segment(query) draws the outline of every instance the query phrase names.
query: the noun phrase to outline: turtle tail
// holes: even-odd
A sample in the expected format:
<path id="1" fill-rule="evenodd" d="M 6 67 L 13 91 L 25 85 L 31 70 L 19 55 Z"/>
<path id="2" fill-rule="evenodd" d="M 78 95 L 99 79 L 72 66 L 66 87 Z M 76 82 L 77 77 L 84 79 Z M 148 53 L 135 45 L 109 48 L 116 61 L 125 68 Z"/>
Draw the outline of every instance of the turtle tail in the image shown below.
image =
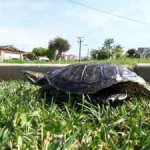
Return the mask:
<path id="1" fill-rule="evenodd" d="M 130 82 L 125 83 L 125 89 L 126 93 L 128 93 L 132 96 L 138 97 L 139 96 L 145 96 L 150 98 L 150 87 L 146 84 L 140 84 L 136 82 L 132 82 L 128 81 Z"/>
<path id="2" fill-rule="evenodd" d="M 150 86 L 146 85 L 142 85 L 141 92 L 145 95 L 150 98 Z"/>

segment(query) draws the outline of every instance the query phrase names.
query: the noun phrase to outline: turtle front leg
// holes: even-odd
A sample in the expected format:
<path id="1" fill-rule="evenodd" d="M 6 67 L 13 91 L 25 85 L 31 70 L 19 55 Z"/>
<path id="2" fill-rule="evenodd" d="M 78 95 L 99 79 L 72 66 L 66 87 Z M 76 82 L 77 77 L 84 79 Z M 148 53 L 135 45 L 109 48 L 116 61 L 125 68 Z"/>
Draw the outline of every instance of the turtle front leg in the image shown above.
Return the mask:
<path id="1" fill-rule="evenodd" d="M 45 85 L 43 86 L 39 89 L 38 96 L 40 100 L 44 100 L 49 101 L 47 100 L 52 99 L 52 94 L 53 88 L 49 85 Z"/>
<path id="2" fill-rule="evenodd" d="M 39 89 L 38 96 L 40 100 L 45 100 L 47 104 L 50 104 L 52 100 L 54 100 L 56 104 L 57 103 L 58 104 L 69 100 L 69 96 L 68 94 L 61 91 L 55 88 L 50 85 L 45 85 L 43 86 Z"/>

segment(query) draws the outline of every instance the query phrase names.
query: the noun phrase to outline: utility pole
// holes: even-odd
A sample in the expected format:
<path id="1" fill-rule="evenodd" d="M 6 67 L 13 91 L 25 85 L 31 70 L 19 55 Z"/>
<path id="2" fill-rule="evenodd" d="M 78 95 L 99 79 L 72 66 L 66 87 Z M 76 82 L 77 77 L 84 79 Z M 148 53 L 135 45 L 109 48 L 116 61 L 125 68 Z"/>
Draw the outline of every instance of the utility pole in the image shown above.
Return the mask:
<path id="1" fill-rule="evenodd" d="M 89 49 L 88 47 L 87 54 L 87 58 L 89 61 Z"/>
<path id="2" fill-rule="evenodd" d="M 82 42 L 85 42 L 81 39 L 85 37 L 78 37 L 77 36 L 78 40 L 77 42 L 79 43 L 79 61 L 81 61 L 81 52 Z"/>

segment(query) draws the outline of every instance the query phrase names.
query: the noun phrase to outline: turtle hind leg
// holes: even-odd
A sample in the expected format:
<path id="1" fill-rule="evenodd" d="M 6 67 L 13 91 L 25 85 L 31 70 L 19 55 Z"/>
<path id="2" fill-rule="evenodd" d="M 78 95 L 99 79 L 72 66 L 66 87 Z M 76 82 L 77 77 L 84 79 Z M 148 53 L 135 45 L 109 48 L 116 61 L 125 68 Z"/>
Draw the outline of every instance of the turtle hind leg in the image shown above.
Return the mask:
<path id="1" fill-rule="evenodd" d="M 113 105 L 117 105 L 121 104 L 126 100 L 130 100 L 130 98 L 127 93 L 124 87 L 124 85 L 120 84 L 118 85 L 112 86 L 108 88 L 102 90 L 94 94 L 91 94 L 90 96 L 93 102 L 96 103 L 100 104 L 101 106 L 101 104 L 108 105 L 108 104 Z"/>
<path id="2" fill-rule="evenodd" d="M 109 105 L 113 107 L 114 107 L 124 104 L 125 101 L 130 101 L 131 100 L 131 96 L 130 98 L 126 93 L 116 93 L 118 94 L 114 94 L 107 96 L 103 95 L 102 97 L 102 95 L 97 97 L 91 98 L 93 104 L 106 105 L 106 106 Z"/>
<path id="3" fill-rule="evenodd" d="M 108 97 L 108 98 L 105 100 L 109 102 L 110 101 L 115 102 L 113 101 L 119 100 L 119 101 L 128 99 L 128 95 L 124 93 L 117 93 L 119 94 L 114 94 Z"/>
<path id="4" fill-rule="evenodd" d="M 118 94 L 114 94 L 108 97 L 105 102 L 106 104 L 110 104 L 112 106 L 116 106 L 120 105 L 124 103 L 124 101 L 128 101 L 132 98 L 125 93 L 116 93 Z"/>

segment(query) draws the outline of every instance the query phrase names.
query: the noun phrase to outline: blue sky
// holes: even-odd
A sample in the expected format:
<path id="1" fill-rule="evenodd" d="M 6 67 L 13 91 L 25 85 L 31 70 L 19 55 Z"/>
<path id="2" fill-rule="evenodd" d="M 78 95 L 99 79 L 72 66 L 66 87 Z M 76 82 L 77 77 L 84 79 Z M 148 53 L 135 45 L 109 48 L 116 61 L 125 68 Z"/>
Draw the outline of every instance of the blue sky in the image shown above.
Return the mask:
<path id="1" fill-rule="evenodd" d="M 9 45 L 11 44 L 22 50 L 27 51 L 32 51 L 33 48 L 38 47 L 43 47 L 47 48 L 48 42 L 58 36 L 62 37 L 68 40 L 71 46 L 71 47 L 68 53 L 78 55 L 78 49 L 77 36 L 84 36 L 84 44 L 88 46 L 82 46 L 82 56 L 87 55 L 87 49 L 97 48 L 102 46 L 103 43 L 106 38 L 114 38 L 115 44 L 121 44 L 124 48 L 126 50 L 130 48 L 146 47 L 150 47 L 150 25 L 142 24 L 130 21 L 129 21 L 96 11 L 77 5 L 69 0 L 0 0 L 0 45 Z M 114 0 L 73 0 L 73 1 L 85 4 L 98 9 L 107 11 L 112 13 L 131 18 L 150 23 L 150 0 L 128 0 L 124 1 Z"/>

